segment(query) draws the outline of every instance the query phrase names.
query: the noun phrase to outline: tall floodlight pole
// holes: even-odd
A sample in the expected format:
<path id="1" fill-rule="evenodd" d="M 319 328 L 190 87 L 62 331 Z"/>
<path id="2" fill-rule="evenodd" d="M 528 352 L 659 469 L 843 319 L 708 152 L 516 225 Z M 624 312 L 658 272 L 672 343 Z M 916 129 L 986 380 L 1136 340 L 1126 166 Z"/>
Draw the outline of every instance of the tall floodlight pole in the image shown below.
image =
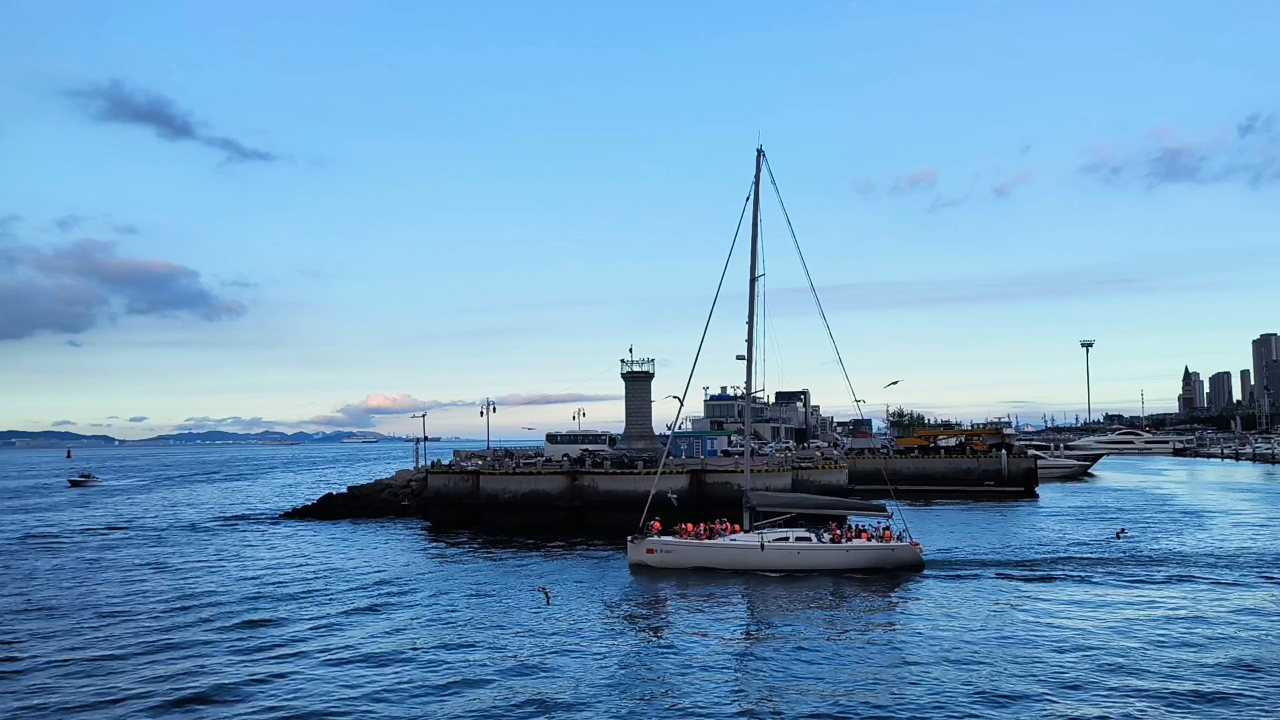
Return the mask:
<path id="1" fill-rule="evenodd" d="M 421 444 L 422 452 L 422 461 L 425 466 L 426 462 L 427 436 L 425 425 L 425 419 L 427 414 L 425 410 L 419 414 L 411 414 L 411 419 L 416 419 L 420 418 L 422 421 L 422 433 Z M 415 440 L 415 446 L 417 443 Z"/>
<path id="2" fill-rule="evenodd" d="M 485 417 L 486 421 L 486 450 L 490 450 L 490 416 L 496 412 L 496 404 L 487 397 L 480 411 L 481 416 Z"/>
<path id="3" fill-rule="evenodd" d="M 577 421 L 578 426 L 578 430 L 581 431 L 581 423 L 586 414 L 585 409 L 580 407 L 575 410 L 573 414 L 572 419 Z"/>
<path id="4" fill-rule="evenodd" d="M 1091 405 L 1091 384 L 1089 362 L 1089 356 L 1091 348 L 1095 346 L 1095 340 L 1080 340 L 1080 346 L 1085 350 L 1086 360 L 1086 380 L 1087 402 L 1087 423 L 1092 424 Z"/>

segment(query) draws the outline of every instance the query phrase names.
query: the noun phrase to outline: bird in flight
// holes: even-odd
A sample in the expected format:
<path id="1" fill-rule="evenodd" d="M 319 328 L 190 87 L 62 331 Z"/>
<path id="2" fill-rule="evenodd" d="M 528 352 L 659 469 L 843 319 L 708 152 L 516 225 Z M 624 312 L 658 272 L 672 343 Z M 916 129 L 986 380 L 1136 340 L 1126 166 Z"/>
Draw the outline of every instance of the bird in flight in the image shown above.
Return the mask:
<path id="1" fill-rule="evenodd" d="M 521 426 L 521 429 L 526 430 L 532 431 L 537 429 L 534 427 Z"/>
<path id="2" fill-rule="evenodd" d="M 882 389 L 886 389 L 889 387 L 896 385 L 902 381 L 900 378 L 899 380 L 895 380 L 889 383 L 882 388 Z"/>
<path id="3" fill-rule="evenodd" d="M 543 595 L 548 606 L 551 604 L 551 597 L 549 591 L 546 587 L 539 587 L 538 589 Z"/>

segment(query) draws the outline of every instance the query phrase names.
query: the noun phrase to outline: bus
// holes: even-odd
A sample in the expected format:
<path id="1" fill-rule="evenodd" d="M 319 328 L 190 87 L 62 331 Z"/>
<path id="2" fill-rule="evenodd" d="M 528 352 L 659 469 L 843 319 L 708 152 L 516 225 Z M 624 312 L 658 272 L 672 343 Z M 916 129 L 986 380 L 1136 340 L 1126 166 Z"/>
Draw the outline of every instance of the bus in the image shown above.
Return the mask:
<path id="1" fill-rule="evenodd" d="M 583 451 L 609 451 L 615 448 L 620 437 L 607 431 L 572 431 L 574 432 L 546 433 L 544 456 L 553 460 L 559 460 L 576 457 Z"/>

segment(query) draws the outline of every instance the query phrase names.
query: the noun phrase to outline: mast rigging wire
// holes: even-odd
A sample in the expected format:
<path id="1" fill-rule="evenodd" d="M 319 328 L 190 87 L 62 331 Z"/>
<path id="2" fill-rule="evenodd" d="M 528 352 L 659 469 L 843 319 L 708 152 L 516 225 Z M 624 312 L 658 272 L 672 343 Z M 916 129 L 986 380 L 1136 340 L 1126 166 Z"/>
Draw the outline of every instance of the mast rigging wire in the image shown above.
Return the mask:
<path id="1" fill-rule="evenodd" d="M 816 290 L 793 227 L 775 179 L 766 154 L 764 158 L 764 165 L 767 172 L 803 270 L 813 299 L 842 372 L 848 390 L 853 400 L 855 409 L 860 419 L 865 419 L 861 409 L 861 404 L 852 385 L 844 362 L 838 347 Z"/>
<path id="2" fill-rule="evenodd" d="M 673 429 L 681 416 L 714 312 L 741 229 L 747 207 L 756 188 L 753 176 L 740 216 L 713 300 L 707 316 L 695 356 L 683 391 L 681 395 L 675 419 L 672 424 Z M 664 446 L 642 516 L 639 529 L 643 529 L 657 485 L 669 453 L 675 434 L 674 429 L 669 432 L 667 443 Z"/>

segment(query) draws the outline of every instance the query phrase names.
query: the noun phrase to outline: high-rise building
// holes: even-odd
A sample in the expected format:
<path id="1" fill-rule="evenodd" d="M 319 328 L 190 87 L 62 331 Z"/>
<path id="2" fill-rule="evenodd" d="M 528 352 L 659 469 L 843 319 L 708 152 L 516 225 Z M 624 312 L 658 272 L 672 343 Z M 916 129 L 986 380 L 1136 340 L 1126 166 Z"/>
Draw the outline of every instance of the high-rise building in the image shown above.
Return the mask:
<path id="1" fill-rule="evenodd" d="M 1251 379 L 1251 371 L 1243 368 L 1240 372 L 1240 400 L 1245 409 L 1248 410 L 1252 408 L 1253 402 L 1252 396 L 1253 390 Z"/>
<path id="2" fill-rule="evenodd" d="M 1208 400 L 1209 408 L 1216 413 L 1230 409 L 1234 404 L 1232 381 L 1232 375 L 1228 370 L 1213 374 L 1209 379 L 1209 389 Z"/>
<path id="3" fill-rule="evenodd" d="M 1204 384 L 1198 372 L 1191 372 L 1188 366 L 1184 366 L 1184 374 L 1182 380 L 1182 389 L 1178 399 L 1178 411 L 1185 414 L 1205 406 Z"/>
<path id="4" fill-rule="evenodd" d="M 1276 333 L 1264 333 L 1252 342 L 1254 398 L 1258 414 L 1259 429 L 1270 429 L 1273 422 L 1280 420 L 1280 336 Z"/>

